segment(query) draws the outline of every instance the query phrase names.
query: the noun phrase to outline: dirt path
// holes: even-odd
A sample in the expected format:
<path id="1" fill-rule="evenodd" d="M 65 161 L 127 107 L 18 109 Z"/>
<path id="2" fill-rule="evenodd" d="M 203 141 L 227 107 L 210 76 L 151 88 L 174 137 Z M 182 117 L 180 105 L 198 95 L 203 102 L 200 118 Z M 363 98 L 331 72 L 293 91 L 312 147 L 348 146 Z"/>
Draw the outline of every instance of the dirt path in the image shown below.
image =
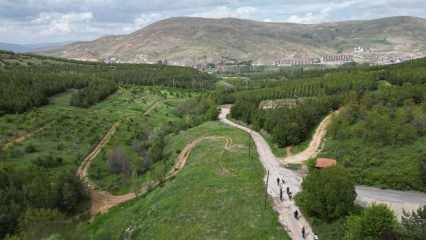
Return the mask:
<path id="1" fill-rule="evenodd" d="M 106 213 L 109 209 L 113 207 L 131 200 L 147 192 L 151 189 L 157 187 L 160 183 L 160 181 L 151 181 L 146 183 L 136 192 L 132 192 L 122 195 L 113 195 L 110 193 L 105 191 L 97 190 L 95 185 L 88 177 L 88 170 L 93 159 L 95 159 L 104 146 L 108 143 L 120 124 L 120 122 L 116 122 L 109 130 L 91 152 L 87 156 L 83 161 L 77 171 L 77 175 L 88 184 L 92 203 L 91 204 L 90 214 L 94 216 L 98 214 Z M 184 167 L 194 147 L 196 147 L 201 142 L 205 140 L 219 140 L 221 139 L 225 141 L 225 149 L 230 149 L 232 144 L 232 139 L 226 137 L 216 136 L 208 136 L 199 138 L 186 145 L 185 147 L 178 156 L 174 168 L 165 176 L 165 182 L 176 176 Z M 155 106 L 149 107 L 149 111 L 155 108 Z M 154 104 L 158 106 L 158 103 Z"/>
<path id="2" fill-rule="evenodd" d="M 331 122 L 332 118 L 337 115 L 341 111 L 337 111 L 330 114 L 325 118 L 324 119 L 317 128 L 307 148 L 301 152 L 297 154 L 288 156 L 279 160 L 283 161 L 285 163 L 300 164 L 307 160 L 315 157 L 320 153 L 322 145 L 322 142 L 327 132 L 327 128 Z"/>
<path id="3" fill-rule="evenodd" d="M 30 138 L 36 134 L 46 129 L 46 127 L 42 127 L 32 132 L 30 132 L 21 136 L 18 137 L 10 141 L 1 147 L 2 151 L 6 151 L 9 148 L 16 144 L 21 143 L 29 138 Z"/>
<path id="4" fill-rule="evenodd" d="M 361 186 L 356 186 L 357 197 L 356 202 L 363 207 L 374 204 L 386 204 L 394 213 L 400 221 L 404 210 L 410 212 L 426 205 L 426 193 L 411 191 L 402 191 L 381 189 L 373 187 Z M 326 134 L 327 127 L 329 124 L 333 115 L 337 114 L 341 111 L 336 112 L 331 114 L 324 119 L 316 130 L 309 147 L 299 154 L 294 155 L 281 159 L 284 163 L 303 163 L 305 161 L 318 155 L 321 150 L 321 143 Z M 279 159 L 274 156 L 266 142 L 261 135 L 249 129 L 234 123 L 226 119 L 226 116 L 229 112 L 229 106 L 223 106 L 220 118 L 221 121 L 233 126 L 240 128 L 247 132 L 251 131 L 252 138 L 259 143 L 257 143 L 258 151 L 262 161 L 274 160 L 279 161 Z M 298 192 L 301 188 L 302 178 L 296 175 L 292 177 L 297 180 L 292 181 L 291 188 L 296 190 L 292 192 Z M 280 213 L 280 222 L 281 220 L 281 216 L 286 217 L 286 207 L 279 205 L 275 205 L 276 209 L 284 213 Z M 269 169 L 272 167 L 266 164 L 265 168 Z M 282 166 L 276 166 L 272 165 L 273 168 L 279 168 Z"/>
<path id="5" fill-rule="evenodd" d="M 144 116 L 147 116 L 148 115 L 156 108 L 161 104 L 161 101 L 157 101 L 155 102 L 150 106 L 148 108 L 144 113 Z"/>
<path id="6" fill-rule="evenodd" d="M 267 193 L 272 197 L 274 210 L 279 214 L 279 221 L 292 239 L 303 239 L 301 233 L 303 226 L 308 234 L 305 239 L 310 240 L 314 239 L 311 227 L 304 217 L 300 213 L 301 217 L 297 221 L 294 217 L 292 213 L 296 210 L 300 211 L 294 200 L 290 200 L 286 194 L 284 193 L 284 201 L 280 201 L 280 187 L 285 191 L 287 187 L 289 187 L 294 197 L 301 189 L 302 177 L 290 170 L 283 167 L 280 162 L 271 151 L 270 147 L 261 134 L 248 128 L 235 123 L 226 118 L 230 111 L 230 106 L 222 106 L 219 118 L 221 122 L 249 133 L 255 143 L 259 157 L 259 158 L 267 173 L 265 177 L 265 181 L 267 189 Z M 276 178 L 284 179 L 286 182 L 283 186 L 278 184 Z"/>

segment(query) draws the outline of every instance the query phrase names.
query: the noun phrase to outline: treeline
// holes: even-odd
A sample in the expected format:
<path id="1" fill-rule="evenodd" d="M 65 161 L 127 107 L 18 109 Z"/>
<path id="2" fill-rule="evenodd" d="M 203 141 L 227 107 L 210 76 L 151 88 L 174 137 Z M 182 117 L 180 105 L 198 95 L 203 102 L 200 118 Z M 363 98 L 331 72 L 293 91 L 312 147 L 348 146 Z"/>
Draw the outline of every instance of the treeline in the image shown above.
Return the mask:
<path id="1" fill-rule="evenodd" d="M 29 229 L 21 229 L 25 224 L 25 218 L 32 218 L 32 224 L 37 224 L 49 220 L 49 217 L 54 217 L 49 213 L 60 213 L 64 215 L 71 215 L 77 212 L 83 200 L 88 198 L 88 194 L 80 180 L 71 172 L 65 172 L 57 174 L 49 174 L 44 168 L 34 166 L 31 171 L 25 170 L 19 170 L 16 168 L 0 168 L 0 238 L 2 238 L 7 234 L 17 233 L 18 230 L 25 231 Z M 35 212 L 42 214 L 37 215 L 30 215 Z"/>
<path id="2" fill-rule="evenodd" d="M 162 86 L 176 88 L 185 88 L 195 90 L 200 90 L 213 89 L 215 82 L 215 77 L 212 76 L 206 73 L 202 73 L 195 69 L 187 67 L 172 66 L 164 65 L 154 65 L 142 64 L 138 65 L 132 64 L 123 64 L 119 65 L 113 65 L 113 70 L 105 73 L 105 77 L 109 77 L 121 84 L 133 84 L 149 86 Z"/>
<path id="3" fill-rule="evenodd" d="M 32 56 L 34 62 L 47 61 L 42 64 L 29 64 L 28 55 L 22 55 L 16 54 L 12 56 L 17 59 L 24 58 L 27 64 L 4 67 L 0 67 L 0 113 L 19 113 L 48 103 L 48 98 L 56 94 L 63 92 L 69 89 L 78 89 L 87 88 L 74 97 L 74 105 L 83 106 L 89 106 L 105 98 L 105 94 L 111 94 L 117 86 L 111 82 L 119 84 L 131 84 L 164 86 L 176 88 L 186 88 L 196 90 L 204 90 L 213 88 L 215 80 L 214 77 L 191 68 L 174 66 L 139 64 L 119 64 L 111 65 L 99 63 L 91 63 L 68 61 L 50 63 L 53 61 L 59 61 L 61 60 Z M 4 57 L 3 53 L 0 57 Z"/>
<path id="4" fill-rule="evenodd" d="M 33 70 L 26 68 L 21 68 L 10 71 L 4 71 L 0 70 L 0 111 L 9 113 L 22 112 L 36 106 L 40 106 L 48 103 L 49 96 L 63 92 L 70 88 L 81 88 L 85 87 L 87 83 L 84 75 L 75 73 L 73 74 L 65 74 L 58 71 L 43 71 Z"/>
<path id="5" fill-rule="evenodd" d="M 274 141 L 282 147 L 292 145 L 296 145 L 303 142 L 309 137 L 311 132 L 315 128 L 325 115 L 339 108 L 343 100 L 342 96 L 338 96 L 334 97 L 322 97 L 314 99 L 308 99 L 304 101 L 296 107 L 292 108 L 280 108 L 269 110 L 258 109 L 256 102 L 244 101 L 237 101 L 232 109 L 231 114 L 232 118 L 238 119 L 250 124 L 252 124 L 255 129 L 263 129 L 272 135 Z"/>
<path id="6" fill-rule="evenodd" d="M 386 104 L 391 104 L 395 102 L 401 103 L 410 99 L 415 103 L 422 101 L 424 89 L 415 86 L 426 83 L 426 60 L 422 59 L 407 63 L 383 67 L 359 68 L 347 68 L 335 70 L 329 70 L 315 78 L 305 78 L 287 81 L 280 86 L 276 87 L 234 92 L 230 90 L 221 92 L 218 96 L 218 103 L 234 103 L 231 113 L 232 117 L 252 125 L 257 128 L 268 131 L 279 145 L 284 146 L 296 144 L 303 142 L 325 114 L 343 104 L 360 99 L 369 99 L 368 103 L 362 104 L 373 104 L 377 101 L 382 101 Z M 294 108 L 284 108 L 269 110 L 258 109 L 260 102 L 264 100 L 285 99 L 302 99 L 307 97 L 318 99 L 316 100 L 306 100 Z M 384 82 L 385 86 L 395 85 L 400 86 L 412 85 L 414 87 L 398 88 L 383 92 L 377 91 Z"/>
<path id="7" fill-rule="evenodd" d="M 369 91 L 377 89 L 378 85 L 376 78 L 375 72 L 367 72 L 355 69 L 353 70 L 349 69 L 345 71 L 340 71 L 333 73 L 328 73 L 322 77 L 310 78 L 287 81 L 282 83 L 281 86 L 269 88 L 264 88 L 253 90 L 234 92 L 236 93 L 230 92 L 233 97 L 224 96 L 222 101 L 225 102 L 231 100 L 247 99 L 258 102 L 265 100 L 306 97 L 310 97 L 341 94 L 347 92 L 354 91 L 360 93 L 365 91 Z"/>
<path id="8" fill-rule="evenodd" d="M 118 84 L 111 80 L 92 80 L 88 82 L 88 86 L 78 91 L 72 95 L 70 104 L 74 106 L 84 107 L 88 107 L 97 103 L 103 100 L 113 93 L 118 89 Z"/>
<path id="9" fill-rule="evenodd" d="M 333 122 L 329 129 L 329 144 L 324 153 L 331 157 L 335 157 L 351 172 L 358 182 L 362 184 L 373 185 L 395 189 L 408 189 L 426 191 L 426 153 L 423 146 L 426 135 L 426 85 L 405 85 L 388 87 L 379 91 L 368 93 L 358 99 L 352 99 L 342 111 L 338 118 Z M 386 161 L 381 160 L 384 157 Z"/>

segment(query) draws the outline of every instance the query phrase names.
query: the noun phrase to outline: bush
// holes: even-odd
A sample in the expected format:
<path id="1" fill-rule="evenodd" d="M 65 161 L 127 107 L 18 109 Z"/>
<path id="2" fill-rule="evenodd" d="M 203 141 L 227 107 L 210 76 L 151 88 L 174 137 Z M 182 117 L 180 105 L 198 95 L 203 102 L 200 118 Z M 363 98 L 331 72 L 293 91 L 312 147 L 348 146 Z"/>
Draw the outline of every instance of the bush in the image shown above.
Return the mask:
<path id="1" fill-rule="evenodd" d="M 115 147 L 111 152 L 109 155 L 108 160 L 108 165 L 111 172 L 115 174 L 123 174 L 127 176 L 130 176 L 131 172 L 130 164 L 127 156 L 123 149 L 119 147 Z"/>
<path id="2" fill-rule="evenodd" d="M 347 171 L 341 167 L 336 166 L 322 170 L 316 170 L 306 177 L 302 185 L 303 191 L 297 196 L 297 200 L 301 207 L 310 215 L 330 222 L 331 221 L 337 219 L 350 213 L 353 209 L 356 196 L 354 183 Z"/>
<path id="3" fill-rule="evenodd" d="M 60 166 L 63 164 L 63 160 L 62 157 L 55 157 L 55 158 L 50 155 L 49 156 L 39 157 L 38 156 L 35 160 L 31 161 L 37 166 L 45 168 L 55 168 Z"/>
<path id="4" fill-rule="evenodd" d="M 426 206 L 422 206 L 424 207 L 418 209 L 416 212 L 408 213 L 404 213 L 404 215 L 402 218 L 402 234 L 404 238 L 402 239 L 413 240 L 422 240 L 426 239 Z"/>
<path id="5" fill-rule="evenodd" d="M 392 211 L 384 205 L 374 205 L 364 210 L 360 216 L 355 215 L 348 218 L 346 226 L 345 240 L 359 240 L 363 239 L 367 240 L 392 239 L 397 239 L 396 229 L 398 224 L 394 215 Z"/>
<path id="6" fill-rule="evenodd" d="M 28 144 L 25 148 L 25 152 L 28 153 L 33 153 L 37 151 L 36 147 L 34 145 L 30 144 L 29 146 Z"/>

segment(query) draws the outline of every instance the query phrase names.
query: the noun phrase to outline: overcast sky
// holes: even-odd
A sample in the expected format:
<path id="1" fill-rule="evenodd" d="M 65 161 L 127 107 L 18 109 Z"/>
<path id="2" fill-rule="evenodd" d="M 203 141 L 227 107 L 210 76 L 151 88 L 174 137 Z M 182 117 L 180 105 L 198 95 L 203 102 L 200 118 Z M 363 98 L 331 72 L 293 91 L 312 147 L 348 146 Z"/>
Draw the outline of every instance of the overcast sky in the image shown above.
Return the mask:
<path id="1" fill-rule="evenodd" d="M 248 0 L 244 1 L 240 0 L 0 0 L 0 42 L 21 43 L 36 43 L 90 40 L 106 35 L 130 33 L 158 20 L 176 16 L 195 16 L 217 18 L 232 17 L 265 21 L 271 21 L 305 23 L 314 23 L 358 19 L 371 19 L 389 16 L 404 15 L 426 17 L 426 5 L 425 0 Z"/>

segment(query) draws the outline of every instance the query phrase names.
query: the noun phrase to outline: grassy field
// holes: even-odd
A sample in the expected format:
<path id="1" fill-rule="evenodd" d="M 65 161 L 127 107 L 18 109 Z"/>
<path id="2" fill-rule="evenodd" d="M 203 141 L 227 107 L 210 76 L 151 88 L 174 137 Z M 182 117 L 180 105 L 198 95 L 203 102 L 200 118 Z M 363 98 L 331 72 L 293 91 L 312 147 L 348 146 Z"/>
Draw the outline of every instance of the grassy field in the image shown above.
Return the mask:
<path id="1" fill-rule="evenodd" d="M 246 134 L 217 122 L 208 122 L 197 127 L 173 136 L 168 137 L 166 151 L 170 157 L 169 161 L 174 161 L 181 150 L 187 144 L 193 140 L 203 136 L 226 136 L 232 138 L 233 144 L 230 150 L 224 149 L 224 140 L 207 140 L 202 142 L 194 149 L 189 158 L 186 166 L 176 177 L 155 190 L 124 205 L 114 208 L 107 214 L 96 217 L 92 223 L 79 226 L 79 232 L 88 239 L 235 239 L 290 239 L 278 222 L 268 200 L 266 208 L 264 204 L 263 168 L 257 158 L 248 159 L 248 146 L 249 140 Z"/>

